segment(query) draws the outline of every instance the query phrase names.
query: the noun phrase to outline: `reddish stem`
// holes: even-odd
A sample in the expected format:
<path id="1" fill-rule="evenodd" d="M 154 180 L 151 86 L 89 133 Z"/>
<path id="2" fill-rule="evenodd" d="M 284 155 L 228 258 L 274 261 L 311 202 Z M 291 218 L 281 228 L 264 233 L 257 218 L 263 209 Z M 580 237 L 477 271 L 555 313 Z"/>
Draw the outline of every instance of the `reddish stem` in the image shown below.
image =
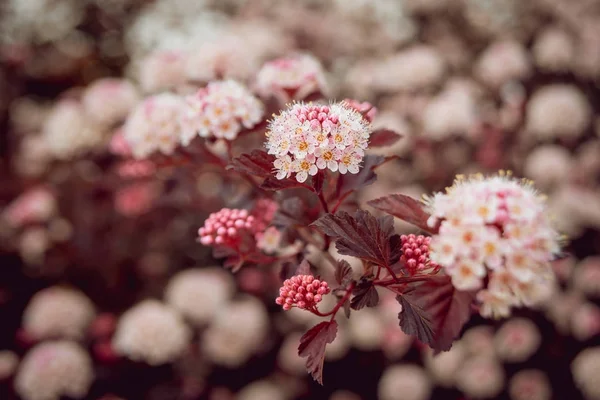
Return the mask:
<path id="1" fill-rule="evenodd" d="M 343 203 L 344 200 L 352 193 L 354 192 L 350 191 L 346 193 L 339 199 L 338 200 L 336 204 L 333 208 L 331 212 L 333 215 Z"/>
<path id="2" fill-rule="evenodd" d="M 318 196 L 319 200 L 325 213 L 329 213 L 329 211 L 327 203 L 324 197 L 322 192 L 318 194 Z"/>
<path id="3" fill-rule="evenodd" d="M 353 282 L 346 288 L 346 292 L 344 296 L 336 305 L 332 310 L 326 313 L 322 313 L 315 307 L 309 311 L 313 312 L 315 315 L 323 317 L 330 316 L 332 322 L 335 316 L 339 310 L 349 299 L 355 286 L 355 282 Z"/>
<path id="4" fill-rule="evenodd" d="M 400 284 L 416 282 L 423 281 L 430 279 L 430 275 L 424 276 L 426 275 L 418 275 L 420 276 L 401 277 L 393 276 L 391 280 L 381 279 L 383 280 L 377 280 L 373 281 L 373 284 L 378 286 L 387 287 L 394 284 Z"/>

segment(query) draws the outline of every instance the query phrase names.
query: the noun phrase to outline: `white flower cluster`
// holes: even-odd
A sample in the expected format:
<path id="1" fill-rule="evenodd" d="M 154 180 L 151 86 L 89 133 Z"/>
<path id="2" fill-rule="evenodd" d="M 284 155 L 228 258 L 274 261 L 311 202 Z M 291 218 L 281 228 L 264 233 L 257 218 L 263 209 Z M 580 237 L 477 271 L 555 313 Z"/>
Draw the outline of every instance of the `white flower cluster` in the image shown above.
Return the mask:
<path id="1" fill-rule="evenodd" d="M 51 338 L 67 338 L 76 340 L 83 339 L 88 328 L 96 314 L 94 306 L 88 297 L 80 291 L 55 286 L 38 291 L 32 298 L 24 311 L 22 324 L 25 331 L 35 339 L 40 340 Z"/>
<path id="2" fill-rule="evenodd" d="M 182 271 L 175 275 L 169 282 L 165 290 L 165 298 L 167 303 L 177 310 L 189 320 L 196 325 L 200 326 L 209 322 L 218 311 L 220 307 L 225 305 L 234 292 L 234 283 L 231 278 L 231 274 L 218 267 L 213 268 L 191 269 Z"/>
<path id="3" fill-rule="evenodd" d="M 144 361 L 151 365 L 158 365 L 170 362 L 179 357 L 186 348 L 191 336 L 191 332 L 179 314 L 169 307 L 155 300 L 145 300 L 124 313 L 120 319 L 113 340 L 113 345 L 116 352 L 136 361 Z"/>
<path id="4" fill-rule="evenodd" d="M 154 96 L 148 97 L 135 108 L 126 120 L 123 131 L 123 136 L 131 148 L 134 157 L 139 158 L 145 158 L 157 151 L 167 154 L 172 154 L 181 139 L 180 115 L 184 105 L 182 98 L 176 95 L 168 93 L 163 93 Z"/>
<path id="5" fill-rule="evenodd" d="M 284 103 L 294 99 L 300 100 L 313 93 L 317 92 L 326 93 L 328 89 L 324 71 L 320 62 L 313 56 L 306 54 L 297 54 L 293 56 L 276 59 L 265 63 L 257 75 L 256 80 L 256 89 L 259 94 L 264 97 L 268 97 L 272 95 L 279 99 Z"/>
<path id="6" fill-rule="evenodd" d="M 87 352 L 74 342 L 66 341 L 52 341 L 41 343 L 29 351 L 22 360 L 14 383 L 17 393 L 25 400 L 57 400 L 64 397 L 79 399 L 85 397 L 93 381 L 94 377 L 92 362 Z"/>
<path id="7" fill-rule="evenodd" d="M 433 236 L 430 246 L 432 260 L 441 265 L 450 276 L 455 287 L 460 290 L 485 289 L 478 292 L 478 300 L 482 303 L 481 312 L 483 316 L 504 317 L 509 315 L 511 306 L 525 305 L 531 306 L 539 302 L 553 287 L 553 274 L 549 263 L 560 249 L 559 245 L 560 237 L 550 224 L 544 200 L 531 186 L 531 182 L 512 179 L 509 174 L 502 173 L 498 176 L 485 178 L 479 174 L 469 178 L 459 177 L 451 188 L 447 188 L 446 193 L 437 193 L 428 201 L 431 214 L 429 225 L 433 227 L 439 224 L 439 233 Z M 490 278 L 487 287 L 483 288 L 486 275 Z"/>
<path id="8" fill-rule="evenodd" d="M 580 352 L 575 358 L 571 364 L 571 370 L 576 386 L 579 388 L 586 398 L 591 400 L 600 398 L 600 380 L 598 380 L 598 374 L 600 371 L 600 346 L 586 348 Z"/>
<path id="9" fill-rule="evenodd" d="M 262 120 L 264 108 L 261 102 L 249 92 L 245 86 L 233 80 L 213 81 L 193 95 L 185 97 L 185 108 L 182 117 L 182 126 L 183 130 L 182 141 L 186 146 L 197 134 L 205 138 L 210 137 L 231 140 L 235 139 L 242 130 L 251 128 Z"/>
<path id="10" fill-rule="evenodd" d="M 82 103 L 86 112 L 93 121 L 103 126 L 110 126 L 125 119 L 130 111 L 139 101 L 139 95 L 135 86 L 130 82 L 123 79 L 107 78 L 97 80 L 88 86 L 82 96 Z"/>
<path id="11" fill-rule="evenodd" d="M 65 160 L 79 155 L 88 151 L 92 150 L 101 144 L 103 137 L 102 129 L 86 114 L 85 109 L 78 101 L 71 99 L 65 99 L 56 103 L 50 112 L 42 128 L 42 137 L 45 145 L 50 154 L 58 159 Z"/>
<path id="12" fill-rule="evenodd" d="M 264 341 L 268 332 L 269 322 L 267 311 L 263 303 L 252 297 L 247 297 L 232 302 L 221 309 L 205 332 L 200 343 L 202 347 L 203 354 L 209 359 L 220 365 L 231 367 L 242 365 L 254 354 Z"/>
<path id="13" fill-rule="evenodd" d="M 354 174 L 358 173 L 360 164 L 363 159 L 371 131 L 370 123 L 358 112 L 345 103 L 341 102 L 328 105 L 297 103 L 284 110 L 271 121 L 266 135 L 267 139 L 266 145 L 268 153 L 277 156 L 274 165 L 278 179 L 288 178 L 294 172 L 298 182 L 304 182 L 309 175 L 314 176 L 318 171 L 326 168 L 334 172 L 338 171 L 343 174 L 349 172 Z"/>

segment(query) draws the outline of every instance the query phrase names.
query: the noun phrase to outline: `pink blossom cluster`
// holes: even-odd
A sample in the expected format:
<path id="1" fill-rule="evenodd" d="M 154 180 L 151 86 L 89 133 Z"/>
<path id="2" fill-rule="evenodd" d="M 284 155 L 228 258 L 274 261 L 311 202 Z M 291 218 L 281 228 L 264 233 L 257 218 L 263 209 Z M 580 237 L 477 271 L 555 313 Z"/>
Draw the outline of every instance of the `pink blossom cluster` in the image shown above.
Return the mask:
<path id="1" fill-rule="evenodd" d="M 431 237 L 420 235 L 408 234 L 410 235 L 401 235 L 401 244 L 402 254 L 400 261 L 404 264 L 411 275 L 423 270 L 439 267 L 438 265 L 430 260 L 429 247 L 431 241 Z"/>
<path id="2" fill-rule="evenodd" d="M 183 107 L 183 101 L 179 96 L 168 93 L 163 93 L 147 98 L 134 109 L 127 119 L 123 129 L 123 136 L 130 147 L 134 158 L 145 158 L 158 151 L 167 155 L 172 154 L 181 140 L 180 114 Z"/>
<path id="3" fill-rule="evenodd" d="M 520 181 L 501 171 L 499 176 L 485 178 L 479 175 L 466 178 L 459 176 L 452 187 L 448 188 L 445 193 L 437 193 L 428 202 L 431 214 L 428 224 L 433 227 L 439 224 L 439 232 L 430 240 L 431 259 L 445 268 L 456 288 L 460 290 L 479 290 L 478 299 L 482 304 L 480 313 L 484 316 L 504 317 L 509 315 L 511 307 L 523 305 L 531 306 L 540 302 L 552 287 L 551 283 L 553 277 L 550 262 L 559 250 L 560 237 L 551 225 L 546 210 L 545 199 L 534 190 L 531 181 Z"/>
<path id="4" fill-rule="evenodd" d="M 280 296 L 276 299 L 276 303 L 282 306 L 284 310 L 289 310 L 294 306 L 303 309 L 315 309 L 316 305 L 322 300 L 323 295 L 331 293 L 327 282 L 316 279 L 311 275 L 296 275 L 284 281 L 283 285 L 280 289 Z"/>
<path id="5" fill-rule="evenodd" d="M 263 97 L 274 96 L 284 103 L 293 100 L 301 100 L 305 98 L 309 95 L 317 92 L 326 93 L 328 89 L 323 68 L 319 61 L 315 58 L 307 54 L 297 54 L 290 57 L 280 58 L 265 63 L 257 75 L 256 80 L 256 91 Z"/>
<path id="6" fill-rule="evenodd" d="M 200 242 L 205 245 L 220 245 L 235 248 L 237 248 L 239 243 L 243 240 L 245 234 L 254 234 L 256 230 L 256 218 L 246 210 L 224 208 L 217 212 L 210 214 L 203 226 L 198 231 Z"/>
<path id="7" fill-rule="evenodd" d="M 274 163 L 277 179 L 289 178 L 293 172 L 298 182 L 304 182 L 309 175 L 313 176 L 317 174 L 318 170 L 328 169 L 334 172 L 338 171 L 343 174 L 349 172 L 354 174 L 358 173 L 360 164 L 363 158 L 371 131 L 369 122 L 358 112 L 345 103 L 341 102 L 328 105 L 297 103 L 292 105 L 275 117 L 270 123 L 266 136 L 268 153 L 276 156 Z"/>
<path id="8" fill-rule="evenodd" d="M 185 146 L 197 135 L 201 137 L 234 140 L 244 128 L 248 129 L 253 127 L 262 120 L 264 108 L 261 102 L 249 92 L 245 86 L 232 80 L 210 82 L 205 88 L 200 89 L 194 94 L 186 97 L 182 120 L 183 133 L 182 140 Z"/>

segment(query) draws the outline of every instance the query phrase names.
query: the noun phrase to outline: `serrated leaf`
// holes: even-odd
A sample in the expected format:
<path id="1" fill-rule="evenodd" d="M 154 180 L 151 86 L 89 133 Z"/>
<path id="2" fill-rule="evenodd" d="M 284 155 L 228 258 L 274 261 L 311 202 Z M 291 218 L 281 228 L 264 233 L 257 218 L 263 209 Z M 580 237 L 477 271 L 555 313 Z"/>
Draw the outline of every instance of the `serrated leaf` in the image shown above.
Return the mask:
<path id="1" fill-rule="evenodd" d="M 363 164 L 358 174 L 340 174 L 338 185 L 338 193 L 339 197 L 343 196 L 348 193 L 359 189 L 369 185 L 375 182 L 377 178 L 374 170 L 386 161 L 385 157 L 374 155 L 366 155 L 363 160 Z"/>
<path id="2" fill-rule="evenodd" d="M 343 260 L 338 260 L 335 269 L 335 274 L 334 274 L 336 282 L 342 287 L 347 286 L 352 280 L 352 269 L 350 265 L 347 261 Z"/>
<path id="3" fill-rule="evenodd" d="M 377 265 L 389 266 L 395 263 L 400 258 L 400 236 L 394 233 L 393 218 L 390 216 L 376 218 L 366 211 L 358 210 L 353 217 L 345 212 L 340 212 L 335 215 L 327 214 L 316 221 L 311 225 L 318 228 L 327 235 L 337 239 L 336 246 L 340 254 L 357 257 Z"/>
<path id="4" fill-rule="evenodd" d="M 271 191 L 276 191 L 280 190 L 301 187 L 305 186 L 303 184 L 294 179 L 290 179 L 288 178 L 280 180 L 273 176 L 267 176 L 263 182 L 260 186 L 261 189 Z"/>
<path id="5" fill-rule="evenodd" d="M 436 229 L 433 229 L 426 224 L 430 216 L 424 209 L 422 203 L 408 196 L 400 194 L 393 194 L 369 201 L 367 204 L 373 207 L 418 227 L 423 230 L 430 232 L 435 233 Z"/>
<path id="6" fill-rule="evenodd" d="M 412 283 L 407 286 L 402 295 L 396 296 L 403 309 L 399 314 L 400 326 L 406 334 L 413 335 L 422 342 L 427 344 L 436 351 L 446 351 L 450 349 L 454 340 L 458 337 L 464 325 L 471 318 L 471 304 L 474 298 L 474 293 L 459 291 L 454 288 L 449 277 L 445 275 L 437 275 L 425 281 Z"/>
<path id="7" fill-rule="evenodd" d="M 375 307 L 379 302 L 379 297 L 378 293 L 376 289 L 373 285 L 371 281 L 362 281 L 356 286 L 352 292 L 354 296 L 351 301 L 351 308 L 355 310 L 359 310 L 365 307 Z"/>
<path id="8" fill-rule="evenodd" d="M 369 141 L 369 148 L 391 146 L 404 136 L 392 130 L 388 129 L 379 129 L 371 133 Z"/>
<path id="9" fill-rule="evenodd" d="M 335 320 L 332 321 L 319 323 L 308 331 L 301 337 L 298 352 L 299 356 L 303 357 L 307 357 L 306 366 L 307 370 L 311 375 L 315 381 L 322 385 L 323 383 L 323 367 L 325 355 L 326 345 L 333 342 L 337 334 L 337 324 Z"/>
<path id="10" fill-rule="evenodd" d="M 233 159 L 227 168 L 242 173 L 263 177 L 269 177 L 273 175 L 273 162 L 275 161 L 275 157 L 262 150 L 255 150 L 248 154 L 243 154 L 239 157 Z"/>

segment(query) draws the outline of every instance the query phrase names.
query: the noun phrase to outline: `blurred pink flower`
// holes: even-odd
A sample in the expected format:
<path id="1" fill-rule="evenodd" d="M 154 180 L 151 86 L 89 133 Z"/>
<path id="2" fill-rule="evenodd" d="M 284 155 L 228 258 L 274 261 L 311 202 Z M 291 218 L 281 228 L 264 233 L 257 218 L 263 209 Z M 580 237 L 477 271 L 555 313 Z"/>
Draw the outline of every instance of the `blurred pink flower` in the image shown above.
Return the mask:
<path id="1" fill-rule="evenodd" d="M 116 211 L 124 216 L 131 217 L 137 216 L 147 212 L 151 209 L 152 204 L 156 197 L 155 185 L 151 182 L 141 182 L 130 184 L 118 190 L 115 196 L 114 203 Z"/>

